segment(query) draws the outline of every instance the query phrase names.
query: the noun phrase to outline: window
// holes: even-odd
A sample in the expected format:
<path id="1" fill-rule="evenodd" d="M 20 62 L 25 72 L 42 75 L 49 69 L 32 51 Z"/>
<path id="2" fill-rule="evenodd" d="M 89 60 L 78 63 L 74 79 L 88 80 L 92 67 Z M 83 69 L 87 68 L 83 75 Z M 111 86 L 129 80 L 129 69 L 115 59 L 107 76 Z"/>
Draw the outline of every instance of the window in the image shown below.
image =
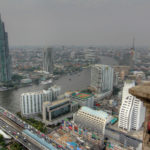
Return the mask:
<path id="1" fill-rule="evenodd" d="M 32 100 L 32 95 L 30 95 L 30 101 L 31 113 L 33 113 L 33 109 Z"/>
<path id="2" fill-rule="evenodd" d="M 51 118 L 54 119 L 61 116 L 70 112 L 70 105 L 66 106 L 57 110 L 52 112 L 51 114 Z"/>
<path id="3" fill-rule="evenodd" d="M 28 102 L 29 98 L 28 100 L 28 95 L 26 96 L 27 98 L 27 114 L 29 114 L 29 100 Z"/>

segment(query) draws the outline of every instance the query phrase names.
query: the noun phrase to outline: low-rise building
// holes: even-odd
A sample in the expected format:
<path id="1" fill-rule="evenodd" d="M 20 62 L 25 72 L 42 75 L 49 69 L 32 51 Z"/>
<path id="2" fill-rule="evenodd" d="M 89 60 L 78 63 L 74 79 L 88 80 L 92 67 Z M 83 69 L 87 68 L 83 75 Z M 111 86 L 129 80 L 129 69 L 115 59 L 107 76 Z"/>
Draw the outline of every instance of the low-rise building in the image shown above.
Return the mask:
<path id="1" fill-rule="evenodd" d="M 78 109 L 78 103 L 74 101 L 72 101 L 68 98 L 64 98 L 66 99 L 63 99 L 51 102 L 44 102 L 43 105 L 43 122 L 47 125 L 51 125 L 60 123 L 63 119 L 72 117 L 74 112 L 76 112 Z"/>
<path id="2" fill-rule="evenodd" d="M 71 96 L 73 100 L 78 102 L 80 106 L 84 106 L 91 107 L 91 109 L 94 105 L 94 95 L 92 94 L 81 92 L 76 92 L 71 94 L 73 95 Z"/>
<path id="3" fill-rule="evenodd" d="M 22 78 L 21 83 L 26 84 L 32 83 L 32 79 L 28 78 L 24 79 L 23 80 Z"/>
<path id="4" fill-rule="evenodd" d="M 72 135 L 77 138 L 77 142 L 78 141 L 83 144 L 83 143 L 88 144 L 86 143 L 91 143 L 90 144 L 92 147 L 94 143 L 95 146 L 95 144 L 101 146 L 99 145 L 103 145 L 104 137 L 101 133 L 101 135 L 96 132 L 93 131 L 89 132 L 88 129 L 84 128 L 86 127 L 81 128 L 79 124 L 79 126 L 75 123 L 73 122 L 75 121 L 70 121 L 67 119 L 63 120 L 62 123 L 61 127 L 65 132 L 66 133 L 70 133 L 68 134 Z M 85 140 L 86 138 L 86 142 L 84 140 L 83 142 L 83 138 Z"/>
<path id="5" fill-rule="evenodd" d="M 77 113 L 74 114 L 73 119 L 75 123 L 84 128 L 86 128 L 90 131 L 95 132 L 100 134 L 104 134 L 105 132 L 105 126 L 112 120 L 112 116 L 109 115 L 105 112 L 100 110 L 98 111 L 99 110 L 94 110 L 88 107 L 84 106 L 80 108 Z"/>

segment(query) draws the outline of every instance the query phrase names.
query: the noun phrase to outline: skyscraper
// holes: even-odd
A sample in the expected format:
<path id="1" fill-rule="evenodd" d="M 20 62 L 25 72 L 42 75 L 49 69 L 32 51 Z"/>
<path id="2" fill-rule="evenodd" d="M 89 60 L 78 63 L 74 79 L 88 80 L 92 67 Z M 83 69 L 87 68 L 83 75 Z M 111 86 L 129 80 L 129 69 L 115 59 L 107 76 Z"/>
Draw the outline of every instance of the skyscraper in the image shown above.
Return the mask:
<path id="1" fill-rule="evenodd" d="M 119 119 L 119 123 L 118 125 L 119 127 L 124 129 L 130 131 L 131 129 L 138 130 L 140 129 L 144 121 L 145 115 L 145 107 L 143 106 L 143 102 L 138 99 L 130 94 L 129 93 L 129 89 L 133 87 L 134 85 L 135 87 L 135 83 L 132 81 L 127 81 L 129 82 L 125 82 L 123 90 L 122 101 L 121 108 L 120 106 Z"/>
<path id="2" fill-rule="evenodd" d="M 0 81 L 2 82 L 6 82 L 11 80 L 11 57 L 9 54 L 8 37 L 8 35 L 6 31 L 5 33 L 5 28 L 4 23 L 1 19 L 1 15 L 0 17 Z"/>
<path id="3" fill-rule="evenodd" d="M 105 93 L 112 92 L 113 88 L 113 77 L 114 71 L 112 67 L 107 65 L 97 64 L 95 65 L 93 65 L 91 69 L 91 87 L 94 88 L 97 94 L 101 94 Z"/>
<path id="4" fill-rule="evenodd" d="M 47 50 L 46 48 L 44 52 L 43 65 L 43 71 L 47 72 L 52 74 L 53 72 L 53 49 L 51 48 L 47 48 Z"/>

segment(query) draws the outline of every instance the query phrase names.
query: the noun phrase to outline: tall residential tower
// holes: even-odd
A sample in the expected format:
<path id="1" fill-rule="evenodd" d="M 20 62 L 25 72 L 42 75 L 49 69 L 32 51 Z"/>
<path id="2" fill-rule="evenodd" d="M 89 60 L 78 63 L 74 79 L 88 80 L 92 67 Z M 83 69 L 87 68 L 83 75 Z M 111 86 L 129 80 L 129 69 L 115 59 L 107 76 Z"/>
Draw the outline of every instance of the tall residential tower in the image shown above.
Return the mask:
<path id="1" fill-rule="evenodd" d="M 53 49 L 52 48 L 48 48 L 46 49 L 45 49 L 44 53 L 43 66 L 43 71 L 46 72 L 51 73 L 52 75 L 53 71 Z"/>
<path id="2" fill-rule="evenodd" d="M 91 69 L 91 87 L 94 88 L 97 94 L 103 94 L 107 93 L 112 92 L 113 88 L 113 79 L 114 71 L 112 67 L 107 65 L 97 64 L 95 65 L 93 65 Z"/>
<path id="3" fill-rule="evenodd" d="M 118 126 L 121 128 L 129 131 L 133 129 L 134 130 L 139 130 L 141 127 L 144 121 L 145 115 L 145 108 L 142 101 L 141 101 L 135 97 L 130 94 L 129 93 L 129 89 L 135 86 L 135 83 L 132 81 L 128 81 L 124 83 L 122 98 L 122 103 L 120 108 L 119 117 L 119 122 Z"/>
<path id="4" fill-rule="evenodd" d="M 11 80 L 11 57 L 9 54 L 8 37 L 8 35 L 6 31 L 5 33 L 5 28 L 4 23 L 1 19 L 1 15 L 0 17 L 0 81 L 3 82 L 7 82 Z"/>

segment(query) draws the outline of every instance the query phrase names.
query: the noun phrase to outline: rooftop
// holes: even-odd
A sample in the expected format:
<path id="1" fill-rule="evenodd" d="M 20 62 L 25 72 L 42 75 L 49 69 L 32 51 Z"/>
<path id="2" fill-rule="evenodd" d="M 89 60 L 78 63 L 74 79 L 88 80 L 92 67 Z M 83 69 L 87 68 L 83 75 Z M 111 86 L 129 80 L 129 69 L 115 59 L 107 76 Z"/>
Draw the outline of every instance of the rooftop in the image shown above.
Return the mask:
<path id="1" fill-rule="evenodd" d="M 50 106 L 53 106 L 66 102 L 71 100 L 68 98 L 66 98 L 64 99 L 53 101 L 54 102 L 50 103 Z"/>
<path id="2" fill-rule="evenodd" d="M 57 85 L 53 85 L 55 86 L 50 87 L 50 89 L 55 90 L 60 90 L 61 88 L 61 87 Z"/>
<path id="3" fill-rule="evenodd" d="M 28 130 L 24 130 L 24 133 L 31 137 L 42 145 L 46 147 L 47 149 L 54 150 L 58 150 L 53 146 L 52 145 L 52 144 L 47 142 L 42 138 L 39 137 Z"/>
<path id="4" fill-rule="evenodd" d="M 96 64 L 92 66 L 98 67 L 105 66 L 103 67 L 108 67 L 109 65 L 100 64 Z"/>
<path id="5" fill-rule="evenodd" d="M 73 92 L 72 97 L 80 99 L 84 99 L 84 100 L 89 98 L 93 96 L 92 94 L 81 92 L 77 93 L 74 93 Z"/>
<path id="6" fill-rule="evenodd" d="M 43 94 L 43 93 L 42 89 L 41 91 L 37 91 L 33 92 L 22 93 L 21 96 L 27 95 L 38 94 Z"/>
<path id="7" fill-rule="evenodd" d="M 88 107 L 84 106 L 82 108 L 81 106 L 81 111 L 85 111 L 84 112 L 92 115 L 103 119 L 108 119 L 109 115 L 105 112 L 101 110 L 94 110 Z"/>

